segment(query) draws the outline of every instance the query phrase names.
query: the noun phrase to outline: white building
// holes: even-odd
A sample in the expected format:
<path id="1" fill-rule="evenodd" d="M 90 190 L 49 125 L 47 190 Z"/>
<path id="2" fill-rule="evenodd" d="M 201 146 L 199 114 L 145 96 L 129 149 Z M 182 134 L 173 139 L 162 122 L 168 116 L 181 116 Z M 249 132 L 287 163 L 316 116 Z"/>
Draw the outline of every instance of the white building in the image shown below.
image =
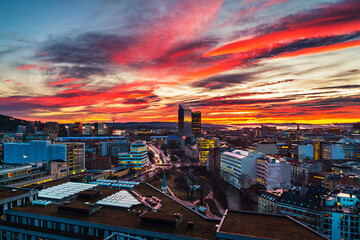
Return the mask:
<path id="1" fill-rule="evenodd" d="M 277 159 L 269 157 L 259 158 L 258 157 L 256 165 L 256 181 L 266 187 L 267 190 L 281 188 L 287 189 L 291 187 L 291 165 L 284 159 Z"/>
<path id="2" fill-rule="evenodd" d="M 313 148 L 314 148 L 312 144 L 307 144 L 309 145 L 298 145 L 298 160 L 300 161 L 309 160 L 313 160 L 313 152 L 314 152 Z"/>
<path id="3" fill-rule="evenodd" d="M 231 152 L 225 152 L 221 153 L 220 166 L 220 174 L 224 179 L 224 180 L 228 182 L 238 189 L 242 188 L 241 183 L 243 183 L 245 188 L 249 187 L 251 185 L 255 182 L 256 174 L 256 159 L 262 157 L 262 154 L 253 152 L 238 150 Z"/>
<path id="4" fill-rule="evenodd" d="M 66 145 L 58 146 L 51 144 L 51 141 L 47 140 L 34 140 L 27 143 L 4 143 L 4 163 L 22 164 L 26 163 L 43 161 L 60 160 L 67 161 L 67 153 L 66 155 L 67 150 Z"/>

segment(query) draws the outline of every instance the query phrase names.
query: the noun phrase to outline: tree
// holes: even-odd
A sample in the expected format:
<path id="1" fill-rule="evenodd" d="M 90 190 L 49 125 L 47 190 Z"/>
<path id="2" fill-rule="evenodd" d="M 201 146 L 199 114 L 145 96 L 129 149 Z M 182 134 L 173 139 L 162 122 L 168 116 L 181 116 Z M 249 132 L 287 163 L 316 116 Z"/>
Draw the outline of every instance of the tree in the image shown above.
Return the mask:
<path id="1" fill-rule="evenodd" d="M 204 200 L 207 195 L 208 195 L 210 191 L 209 187 L 205 184 L 201 184 L 200 187 L 201 188 L 197 191 L 199 191 L 200 205 L 204 205 Z"/>
<path id="2" fill-rule="evenodd" d="M 174 179 L 176 188 L 184 190 L 187 196 L 187 199 L 190 199 L 190 185 L 186 176 L 181 173 L 179 173 Z"/>

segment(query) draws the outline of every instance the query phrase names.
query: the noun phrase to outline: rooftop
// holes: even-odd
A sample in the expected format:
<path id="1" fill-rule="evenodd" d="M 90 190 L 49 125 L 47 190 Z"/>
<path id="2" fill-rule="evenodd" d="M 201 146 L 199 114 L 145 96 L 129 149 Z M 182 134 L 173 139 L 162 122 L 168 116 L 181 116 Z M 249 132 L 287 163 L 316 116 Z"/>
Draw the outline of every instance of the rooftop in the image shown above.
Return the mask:
<path id="1" fill-rule="evenodd" d="M 327 239 L 318 233 L 293 219 L 287 216 L 282 215 L 268 214 L 253 212 L 239 211 L 227 210 L 218 229 L 218 233 L 224 233 L 255 237 L 267 239 L 273 239 L 288 240 L 290 236 L 291 240 L 309 239 Z"/>
<path id="2" fill-rule="evenodd" d="M 30 191 L 26 189 L 20 189 L 16 188 L 6 187 L 1 186 L 0 189 L 0 201 L 4 199 L 5 199 L 17 196 L 23 194 L 27 193 Z"/>
<path id="3" fill-rule="evenodd" d="M 172 214 L 179 213 L 183 216 L 183 222 L 175 229 L 162 226 L 143 225 L 139 224 L 139 213 L 142 213 L 146 211 L 146 207 L 142 205 L 130 209 L 136 211 L 129 211 L 125 208 L 112 207 L 108 206 L 103 206 L 101 210 L 90 216 L 67 213 L 57 211 L 57 204 L 52 204 L 45 207 L 40 205 L 28 205 L 13 208 L 12 210 L 42 215 L 64 218 L 114 226 L 145 230 L 192 237 L 204 239 L 216 239 L 215 226 L 218 222 L 205 219 L 154 188 L 150 185 L 142 183 L 134 187 L 135 192 L 140 194 L 143 196 L 154 196 L 158 198 L 163 202 L 163 206 L 161 207 L 162 213 Z M 101 191 L 101 195 L 91 199 L 84 199 L 76 198 L 70 201 L 67 206 L 78 208 L 83 205 L 89 205 L 91 206 L 98 201 L 116 193 L 120 191 L 119 189 L 111 189 L 103 188 Z M 189 229 L 186 224 L 189 220 L 194 222 L 194 228 Z"/>

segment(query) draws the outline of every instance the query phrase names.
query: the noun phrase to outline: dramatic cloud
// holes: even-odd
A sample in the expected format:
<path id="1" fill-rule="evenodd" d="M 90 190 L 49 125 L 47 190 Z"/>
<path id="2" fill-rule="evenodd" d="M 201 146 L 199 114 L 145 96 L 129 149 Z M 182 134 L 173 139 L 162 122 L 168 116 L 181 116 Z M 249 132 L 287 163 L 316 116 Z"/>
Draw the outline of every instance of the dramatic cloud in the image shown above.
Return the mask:
<path id="1" fill-rule="evenodd" d="M 155 119 L 166 121 L 177 121 L 177 104 L 187 104 L 194 110 L 201 110 L 204 122 L 221 123 L 256 123 L 277 122 L 328 123 L 358 121 L 359 96 L 360 92 L 358 62 L 360 55 L 360 2 L 355 0 L 332 1 L 256 0 L 235 1 L 225 0 L 126 1 L 117 3 L 105 2 L 100 6 L 89 0 L 86 7 L 78 3 L 75 16 L 73 11 L 63 11 L 61 18 L 52 13 L 54 21 L 47 21 L 47 15 L 32 9 L 42 22 L 36 29 L 24 30 L 27 23 L 21 15 L 9 16 L 18 24 L 10 29 L 0 30 L 0 36 L 6 43 L 0 50 L 1 61 L 0 102 L 0 113 L 8 114 L 29 119 L 72 121 L 84 119 L 91 121 L 107 121 L 112 118 L 128 121 L 141 121 Z"/>

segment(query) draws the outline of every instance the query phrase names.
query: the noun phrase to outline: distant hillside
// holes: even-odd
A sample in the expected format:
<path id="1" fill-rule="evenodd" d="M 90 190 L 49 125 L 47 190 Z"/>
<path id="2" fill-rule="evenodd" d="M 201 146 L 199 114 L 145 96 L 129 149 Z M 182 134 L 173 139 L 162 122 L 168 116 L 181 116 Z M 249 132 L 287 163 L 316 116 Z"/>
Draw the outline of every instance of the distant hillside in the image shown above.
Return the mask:
<path id="1" fill-rule="evenodd" d="M 17 130 L 17 126 L 20 125 L 27 125 L 27 123 L 28 121 L 11 117 L 10 116 L 2 115 L 0 113 L 0 132 L 16 132 Z"/>

